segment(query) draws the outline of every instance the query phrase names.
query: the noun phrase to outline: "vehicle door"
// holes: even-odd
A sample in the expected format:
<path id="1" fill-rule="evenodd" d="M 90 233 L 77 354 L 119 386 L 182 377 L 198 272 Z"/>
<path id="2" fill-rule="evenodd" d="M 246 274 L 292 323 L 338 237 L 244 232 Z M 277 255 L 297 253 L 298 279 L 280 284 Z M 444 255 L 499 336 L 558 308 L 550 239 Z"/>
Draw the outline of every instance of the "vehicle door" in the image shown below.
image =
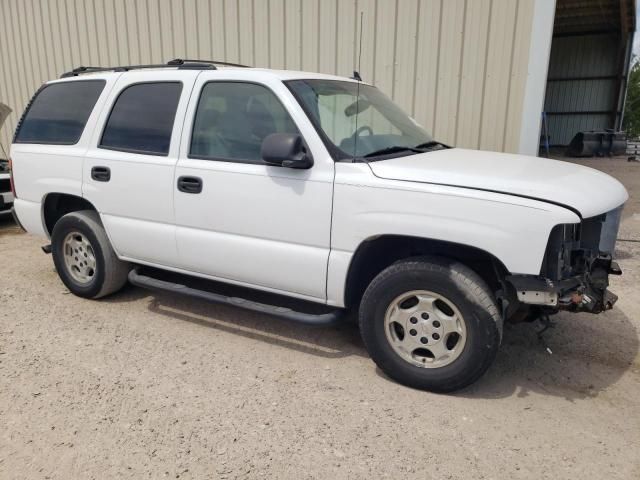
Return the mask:
<path id="1" fill-rule="evenodd" d="M 259 72 L 254 73 L 255 80 L 246 80 L 251 73 L 221 72 L 205 72 L 197 79 L 187 113 L 174 183 L 178 254 L 182 268 L 235 283 L 319 301 L 326 301 L 326 279 L 330 240 L 334 163 L 308 119 L 285 85 L 278 79 L 261 77 Z M 272 133 L 298 133 L 302 135 L 307 151 L 313 155 L 314 165 L 308 169 L 296 169 L 267 165 L 261 158 L 261 144 Z"/>
<path id="2" fill-rule="evenodd" d="M 83 167 L 83 194 L 98 210 L 114 248 L 121 257 L 143 263 L 172 266 L 176 263 L 176 252 L 173 195 L 173 178 L 178 155 L 182 123 L 197 71 L 167 70 L 153 72 L 139 71 L 123 74 L 112 91 L 100 116 Z"/>

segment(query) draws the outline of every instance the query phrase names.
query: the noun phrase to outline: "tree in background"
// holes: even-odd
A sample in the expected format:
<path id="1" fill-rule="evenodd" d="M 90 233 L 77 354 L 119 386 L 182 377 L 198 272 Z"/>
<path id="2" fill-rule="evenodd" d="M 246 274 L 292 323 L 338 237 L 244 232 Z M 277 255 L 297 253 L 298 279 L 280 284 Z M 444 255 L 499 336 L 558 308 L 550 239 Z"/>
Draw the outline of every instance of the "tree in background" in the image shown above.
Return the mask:
<path id="1" fill-rule="evenodd" d="M 640 62 L 636 59 L 629 73 L 628 80 L 627 96 L 626 99 L 623 124 L 623 128 L 627 133 L 627 137 L 630 139 L 635 139 L 640 138 Z"/>

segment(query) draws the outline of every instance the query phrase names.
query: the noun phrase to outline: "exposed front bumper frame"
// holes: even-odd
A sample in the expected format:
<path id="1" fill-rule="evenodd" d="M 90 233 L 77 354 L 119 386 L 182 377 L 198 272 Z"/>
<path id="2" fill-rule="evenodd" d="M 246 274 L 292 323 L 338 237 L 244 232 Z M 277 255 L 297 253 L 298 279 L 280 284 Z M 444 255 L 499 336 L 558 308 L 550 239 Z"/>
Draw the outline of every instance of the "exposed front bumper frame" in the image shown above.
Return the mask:
<path id="1" fill-rule="evenodd" d="M 558 281 L 553 281 L 539 276 L 523 275 L 510 275 L 505 278 L 514 288 L 517 294 L 518 300 L 522 303 L 544 307 L 554 310 L 564 310 L 576 312 L 583 311 L 593 313 L 599 313 L 611 309 L 616 302 L 618 297 L 607 289 L 608 283 L 608 275 L 621 275 L 622 271 L 617 263 L 607 256 L 600 256 L 590 272 Z"/>

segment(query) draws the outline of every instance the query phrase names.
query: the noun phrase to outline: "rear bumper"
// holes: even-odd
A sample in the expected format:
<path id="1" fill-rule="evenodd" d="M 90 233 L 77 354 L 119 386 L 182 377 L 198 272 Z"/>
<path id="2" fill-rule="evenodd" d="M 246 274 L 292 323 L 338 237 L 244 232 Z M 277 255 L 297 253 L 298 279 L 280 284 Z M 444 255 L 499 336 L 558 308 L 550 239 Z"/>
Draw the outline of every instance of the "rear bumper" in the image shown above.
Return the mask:
<path id="1" fill-rule="evenodd" d="M 554 281 L 539 276 L 519 275 L 512 275 L 505 278 L 513 286 L 521 303 L 543 307 L 547 309 L 580 312 L 599 313 L 611 309 L 619 298 L 608 290 L 609 280 L 609 275 L 621 275 L 622 271 L 616 262 L 607 255 L 602 255 L 594 262 L 590 271 L 581 275 L 560 280 Z"/>

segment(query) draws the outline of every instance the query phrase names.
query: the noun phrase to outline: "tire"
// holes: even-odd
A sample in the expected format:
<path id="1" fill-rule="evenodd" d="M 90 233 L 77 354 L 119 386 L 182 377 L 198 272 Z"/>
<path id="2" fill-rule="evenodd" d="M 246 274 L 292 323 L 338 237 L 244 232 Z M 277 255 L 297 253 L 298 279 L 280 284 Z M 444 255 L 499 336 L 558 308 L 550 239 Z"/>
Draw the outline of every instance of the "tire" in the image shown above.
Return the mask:
<path id="1" fill-rule="evenodd" d="M 121 289 L 126 283 L 130 268 L 129 264 L 118 259 L 110 243 L 100 220 L 98 213 L 92 210 L 84 210 L 66 214 L 55 224 L 52 235 L 52 254 L 56 270 L 63 283 L 74 294 L 81 297 L 95 299 L 109 295 Z M 78 256 L 65 255 L 65 250 L 68 255 L 71 251 Z"/>
<path id="2" fill-rule="evenodd" d="M 361 335 L 371 358 L 386 375 L 409 387 L 436 392 L 450 392 L 464 388 L 479 379 L 494 360 L 501 341 L 503 321 L 488 286 L 477 274 L 464 265 L 452 260 L 436 257 L 417 257 L 393 264 L 376 276 L 364 293 L 360 307 L 359 320 Z"/>

